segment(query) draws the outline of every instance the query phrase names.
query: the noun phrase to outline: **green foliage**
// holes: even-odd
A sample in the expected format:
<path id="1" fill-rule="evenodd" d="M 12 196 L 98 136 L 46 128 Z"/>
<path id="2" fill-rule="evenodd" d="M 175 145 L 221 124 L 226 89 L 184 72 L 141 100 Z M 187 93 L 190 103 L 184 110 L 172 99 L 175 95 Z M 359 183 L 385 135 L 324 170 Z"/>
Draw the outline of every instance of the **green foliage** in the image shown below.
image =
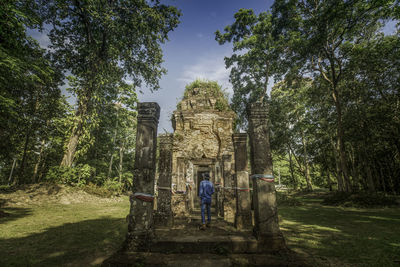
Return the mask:
<path id="1" fill-rule="evenodd" d="M 51 61 L 48 54 L 40 48 L 37 42 L 26 35 L 26 28 L 40 28 L 43 22 L 39 11 L 40 6 L 37 1 L 5 1 L 0 8 L 0 105 L 1 109 L 0 116 L 0 137 L 2 141 L 0 145 L 0 182 L 18 184 L 38 181 L 49 166 L 47 162 L 52 160 L 49 156 L 53 151 L 58 149 L 58 140 L 62 135 L 56 125 L 58 120 L 64 116 L 68 109 L 68 105 L 61 95 L 59 87 L 62 83 L 62 76 L 61 71 Z"/>
<path id="2" fill-rule="evenodd" d="M 87 164 L 82 165 L 77 165 L 76 167 L 56 166 L 51 167 L 49 171 L 46 176 L 46 180 L 52 182 L 66 184 L 70 185 L 83 186 L 89 183 L 93 177 L 95 169 Z"/>
<path id="3" fill-rule="evenodd" d="M 226 111 L 230 109 L 228 101 L 228 95 L 216 81 L 213 81 L 197 79 L 195 81 L 187 85 L 186 85 L 183 98 L 184 99 L 195 96 L 196 97 L 208 98 L 212 98 L 216 99 L 215 108 L 220 111 Z M 180 103 L 177 104 L 177 109 L 181 109 Z"/>
<path id="4" fill-rule="evenodd" d="M 161 65 L 163 58 L 161 44 L 168 40 L 168 33 L 178 25 L 180 13 L 175 7 L 164 5 L 157 1 L 98 1 L 75 1 L 69 0 L 64 2 L 54 1 L 44 1 L 41 11 L 46 23 L 52 26 L 49 33 L 52 51 L 52 58 L 63 71 L 72 73 L 69 78 L 70 86 L 69 91 L 77 97 L 77 106 L 73 125 L 70 131 L 61 165 L 71 167 L 77 158 L 84 157 L 95 144 L 96 137 L 95 132 L 102 122 L 101 113 L 107 104 L 120 101 L 130 109 L 136 102 L 136 89 L 145 84 L 151 91 L 159 89 L 159 79 L 166 71 Z"/>
<path id="5" fill-rule="evenodd" d="M 225 64 L 227 68 L 231 68 L 230 73 L 230 82 L 232 83 L 234 94 L 232 100 L 232 109 L 238 114 L 238 127 L 242 127 L 246 125 L 247 121 L 246 109 L 249 103 L 260 101 L 262 102 L 267 99 L 267 89 L 271 77 L 276 77 L 281 71 L 282 65 L 280 61 L 281 47 L 280 41 L 272 36 L 272 18 L 270 13 L 266 12 L 262 12 L 258 15 L 254 14 L 253 10 L 241 9 L 234 15 L 236 21 L 231 25 L 226 26 L 223 33 L 216 31 L 216 39 L 221 45 L 229 42 L 233 42 L 233 56 L 225 58 Z"/>
<path id="6" fill-rule="evenodd" d="M 327 205 L 335 206 L 352 207 L 368 208 L 381 207 L 398 207 L 400 203 L 399 204 L 394 196 L 389 196 L 382 194 L 372 194 L 362 193 L 350 194 L 343 192 L 337 192 L 324 198 L 322 204 Z"/>
<path id="7" fill-rule="evenodd" d="M 361 189 L 373 192 L 400 193 L 400 147 L 398 137 L 400 133 L 398 80 L 399 61 L 399 32 L 392 35 L 382 34 L 382 27 L 388 18 L 398 22 L 398 1 L 294 1 L 276 0 L 271 8 L 271 13 L 265 12 L 257 15 L 251 10 L 241 9 L 235 15 L 235 21 L 221 32 L 216 31 L 216 39 L 220 44 L 233 43 L 233 55 L 225 59 L 226 66 L 231 68 L 230 78 L 234 89 L 232 106 L 239 116 L 238 126 L 243 128 L 246 124 L 246 107 L 253 101 L 264 101 L 270 105 L 269 117 L 271 122 L 271 145 L 275 159 L 275 165 L 282 168 L 282 181 L 295 188 L 306 186 L 311 191 L 313 185 L 349 192 Z M 271 92 L 271 99 L 267 100 L 267 86 L 271 76 L 277 82 Z"/>
<path id="8" fill-rule="evenodd" d="M 16 190 L 15 186 L 11 185 L 0 185 L 0 192 L 5 193 L 14 192 Z M 1 202 L 0 205 L 1 207 Z"/>

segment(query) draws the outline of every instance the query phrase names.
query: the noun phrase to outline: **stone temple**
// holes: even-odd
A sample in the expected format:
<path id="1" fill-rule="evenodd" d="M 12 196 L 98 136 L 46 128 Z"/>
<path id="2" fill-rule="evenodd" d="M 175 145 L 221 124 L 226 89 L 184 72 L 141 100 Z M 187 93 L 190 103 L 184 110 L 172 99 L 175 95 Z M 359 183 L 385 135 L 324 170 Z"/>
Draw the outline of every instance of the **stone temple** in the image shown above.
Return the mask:
<path id="1" fill-rule="evenodd" d="M 186 89 L 184 97 L 178 104 L 172 116 L 172 123 L 174 131 L 173 136 L 172 171 L 172 185 L 173 189 L 176 193 L 173 197 L 173 211 L 175 215 L 183 215 L 187 214 L 200 206 L 198 194 L 199 186 L 203 173 L 206 172 L 210 173 L 211 179 L 217 189 L 221 187 L 229 188 L 233 188 L 234 149 L 232 138 L 235 115 L 233 111 L 229 109 L 227 103 L 220 103 L 225 100 L 219 92 L 214 92 L 209 89 L 195 87 Z M 234 214 L 234 206 L 233 199 L 227 195 L 225 199 L 221 194 L 214 194 L 214 206 L 219 215 L 233 222 Z"/>
<path id="2" fill-rule="evenodd" d="M 272 167 L 272 159 L 269 145 L 268 110 L 266 104 L 257 102 L 248 105 L 248 133 L 233 133 L 235 115 L 230 109 L 226 98 L 217 83 L 196 81 L 187 87 L 184 95 L 171 117 L 174 133 L 157 135 L 157 131 L 160 108 L 156 102 L 138 103 L 138 117 L 134 171 L 133 191 L 130 197 L 130 211 L 127 217 L 128 223 L 128 232 L 122 249 L 104 262 L 102 266 L 133 266 L 137 263 L 147 266 L 184 266 L 205 264 L 219 266 L 240 266 L 272 264 L 278 266 L 290 264 L 291 256 L 287 255 L 281 258 L 274 258 L 275 252 L 285 253 L 286 249 L 284 238 L 279 228 L 275 188 Z M 216 189 L 212 202 L 212 226 L 204 231 L 199 230 L 200 222 L 200 200 L 198 194 L 199 185 L 205 172 L 209 173 Z M 249 144 L 251 169 L 249 175 L 247 143 Z M 205 260 L 203 254 L 209 255 Z"/>

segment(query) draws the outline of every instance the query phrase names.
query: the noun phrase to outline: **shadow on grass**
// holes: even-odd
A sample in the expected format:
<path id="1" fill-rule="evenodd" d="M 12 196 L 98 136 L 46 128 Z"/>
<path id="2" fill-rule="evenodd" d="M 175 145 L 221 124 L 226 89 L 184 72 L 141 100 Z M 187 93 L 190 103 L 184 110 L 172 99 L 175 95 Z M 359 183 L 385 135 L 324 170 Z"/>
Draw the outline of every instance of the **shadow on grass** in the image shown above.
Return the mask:
<path id="1" fill-rule="evenodd" d="M 99 219 L 82 221 L 77 223 L 69 223 L 56 227 L 48 228 L 43 232 L 30 235 L 26 237 L 5 239 L 0 239 L 0 266 L 58 266 L 62 265 L 85 266 L 96 264 L 100 264 L 103 259 L 119 248 L 124 239 L 126 231 L 126 225 L 125 220 L 105 217 Z"/>
<path id="2" fill-rule="evenodd" d="M 372 265 L 398 266 L 400 258 L 400 231 L 397 229 L 400 224 L 400 209 L 362 209 L 330 207 L 322 206 L 317 203 L 310 203 L 299 207 L 280 207 L 279 211 L 284 220 L 281 226 L 286 238 L 289 247 L 305 251 L 313 256 L 319 257 L 323 260 L 328 260 L 325 265 L 336 265 L 340 262 L 345 262 L 353 264 Z M 337 259 L 339 262 L 329 262 L 329 259 Z"/>
<path id="3" fill-rule="evenodd" d="M 32 210 L 30 208 L 26 208 L 8 207 L 3 207 L 5 208 L 0 208 L 0 225 L 9 221 L 16 220 L 23 217 L 28 216 L 31 214 L 32 214 Z"/>

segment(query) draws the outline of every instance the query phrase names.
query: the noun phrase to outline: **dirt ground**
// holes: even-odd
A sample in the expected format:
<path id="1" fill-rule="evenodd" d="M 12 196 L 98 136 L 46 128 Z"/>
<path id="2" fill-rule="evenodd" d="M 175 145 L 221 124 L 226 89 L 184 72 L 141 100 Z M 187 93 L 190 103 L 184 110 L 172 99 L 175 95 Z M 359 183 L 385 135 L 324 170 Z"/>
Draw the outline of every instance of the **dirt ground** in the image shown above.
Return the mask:
<path id="1" fill-rule="evenodd" d="M 89 202 L 108 203 L 119 202 L 123 201 L 121 197 L 117 196 L 106 198 L 90 194 L 79 188 L 75 188 L 63 185 L 42 183 L 40 184 L 24 185 L 19 187 L 17 190 L 10 192 L 0 192 L 0 207 L 14 207 L 30 205 L 55 204 L 63 204 L 65 205 Z M 2 216 L 1 212 L 0 216 Z"/>

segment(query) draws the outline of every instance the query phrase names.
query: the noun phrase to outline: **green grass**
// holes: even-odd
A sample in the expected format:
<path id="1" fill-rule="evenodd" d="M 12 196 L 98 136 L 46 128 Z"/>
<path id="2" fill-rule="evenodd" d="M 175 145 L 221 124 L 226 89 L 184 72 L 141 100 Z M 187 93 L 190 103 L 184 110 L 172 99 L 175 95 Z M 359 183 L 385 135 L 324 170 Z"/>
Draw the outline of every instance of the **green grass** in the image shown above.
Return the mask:
<path id="1" fill-rule="evenodd" d="M 71 204 L 70 205 L 56 204 L 38 205 L 27 207 L 2 208 L 9 216 L 0 218 L 0 266 L 58 266 L 62 265 L 79 266 L 98 265 L 108 256 L 119 248 L 123 241 L 127 230 L 125 218 L 129 210 L 129 200 L 125 197 L 123 202 Z"/>
<path id="2" fill-rule="evenodd" d="M 52 204 L 30 205 L 1 208 L 10 216 L 0 217 L 0 266 L 81 266 L 98 265 L 120 247 L 125 237 L 127 226 L 125 218 L 129 210 L 129 203 L 128 198 L 124 197 L 122 202 L 99 203 L 93 200 L 78 204 Z M 342 266 L 346 265 L 367 266 L 400 266 L 400 208 L 367 209 L 325 206 L 321 204 L 322 200 L 319 194 L 303 194 L 295 196 L 295 200 L 286 197 L 279 207 L 279 214 L 282 220 L 280 224 L 289 248 L 305 256 L 313 266 Z"/>
<path id="3" fill-rule="evenodd" d="M 370 209 L 335 207 L 325 206 L 321 205 L 322 199 L 314 196 L 303 195 L 297 198 L 304 204 L 296 207 L 283 205 L 279 206 L 279 214 L 283 219 L 280 225 L 285 236 L 288 246 L 295 251 L 304 254 L 309 257 L 313 265 L 327 265 L 335 266 L 347 264 L 351 265 L 370 266 L 400 266 L 400 208 L 380 208 Z"/>

